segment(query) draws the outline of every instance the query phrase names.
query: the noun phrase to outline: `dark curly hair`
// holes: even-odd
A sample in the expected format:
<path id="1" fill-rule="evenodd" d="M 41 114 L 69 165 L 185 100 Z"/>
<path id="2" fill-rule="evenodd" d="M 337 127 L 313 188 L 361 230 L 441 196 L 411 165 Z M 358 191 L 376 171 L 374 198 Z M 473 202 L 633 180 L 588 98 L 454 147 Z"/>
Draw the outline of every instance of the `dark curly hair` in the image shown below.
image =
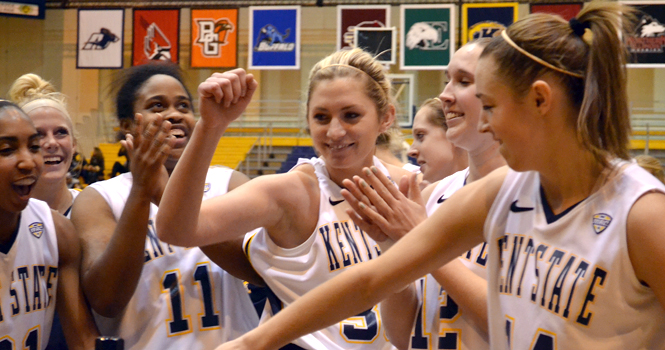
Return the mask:
<path id="1" fill-rule="evenodd" d="M 138 92 L 148 79 L 156 75 L 165 75 L 170 76 L 180 82 L 188 96 L 191 100 L 191 95 L 184 83 L 181 70 L 178 65 L 168 62 L 159 62 L 155 61 L 147 64 L 132 67 L 124 71 L 119 79 L 114 84 L 117 92 L 116 97 L 116 114 L 119 121 L 133 121 L 135 117 L 134 106 Z"/>

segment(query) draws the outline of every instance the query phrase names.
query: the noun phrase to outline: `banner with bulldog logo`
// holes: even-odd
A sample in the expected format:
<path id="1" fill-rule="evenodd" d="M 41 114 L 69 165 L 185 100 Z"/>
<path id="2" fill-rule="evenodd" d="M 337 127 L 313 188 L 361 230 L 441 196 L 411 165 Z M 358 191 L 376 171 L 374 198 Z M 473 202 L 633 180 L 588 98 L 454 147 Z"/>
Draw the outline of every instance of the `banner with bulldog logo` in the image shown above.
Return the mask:
<path id="1" fill-rule="evenodd" d="M 248 68 L 269 70 L 284 69 L 300 69 L 300 6 L 282 6 L 280 7 L 250 7 Z"/>
<path id="2" fill-rule="evenodd" d="M 238 9 L 198 10 L 193 8 L 191 11 L 191 68 L 207 68 L 212 67 L 231 68 L 237 66 L 237 45 L 238 23 Z"/>
<path id="3" fill-rule="evenodd" d="M 138 65 L 146 63 L 152 60 L 156 60 L 178 62 L 179 48 L 179 9 L 149 10 L 135 9 L 133 13 L 133 42 L 132 61 L 133 65 Z"/>
<path id="4" fill-rule="evenodd" d="M 577 15 L 584 5 L 581 3 L 559 4 L 546 4 L 543 3 L 539 4 L 530 4 L 530 13 L 545 13 L 556 14 L 560 16 L 567 21 L 577 16 Z"/>
<path id="5" fill-rule="evenodd" d="M 438 70 L 447 68 L 455 50 L 455 5 L 400 5 L 400 12 L 401 41 L 400 50 L 400 70 Z"/>
<path id="6" fill-rule="evenodd" d="M 77 57 L 77 68 L 82 69 L 89 69 L 112 68 L 117 69 L 123 67 L 123 50 L 124 42 L 123 38 L 124 18 L 124 9 L 91 10 L 78 9 Z"/>
<path id="7" fill-rule="evenodd" d="M 337 50 L 347 49 L 355 47 L 354 38 L 354 30 L 357 28 L 385 28 L 390 27 L 390 5 L 337 5 Z"/>
<path id="8" fill-rule="evenodd" d="M 644 68 L 660 68 L 665 67 L 665 2 L 631 2 L 623 4 L 634 6 L 641 12 L 638 15 L 638 24 L 633 34 L 628 37 L 626 41 L 630 55 L 630 63 L 627 67 Z"/>
<path id="9" fill-rule="evenodd" d="M 488 37 L 493 37 L 500 34 L 504 29 L 517 20 L 518 16 L 518 2 L 505 3 L 462 4 L 462 45 L 479 38 Z"/>

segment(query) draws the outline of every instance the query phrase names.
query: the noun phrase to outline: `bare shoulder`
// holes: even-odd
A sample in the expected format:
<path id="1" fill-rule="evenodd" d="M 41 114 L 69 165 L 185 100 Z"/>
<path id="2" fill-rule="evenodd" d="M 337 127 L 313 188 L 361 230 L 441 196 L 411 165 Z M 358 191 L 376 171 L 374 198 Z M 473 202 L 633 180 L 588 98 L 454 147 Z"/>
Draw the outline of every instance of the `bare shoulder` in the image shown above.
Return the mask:
<path id="1" fill-rule="evenodd" d="M 235 170 L 233 170 L 233 172 L 230 178 L 228 188 L 229 191 L 234 189 L 251 180 L 250 179 L 246 174 L 245 176 L 245 174 Z"/>
<path id="2" fill-rule="evenodd" d="M 407 176 L 412 174 L 412 172 L 400 167 L 390 164 L 381 161 L 384 166 L 385 166 L 393 181 L 399 183 L 402 177 Z"/>
<path id="3" fill-rule="evenodd" d="M 109 205 L 99 192 L 89 186 L 78 195 L 72 207 L 71 221 L 76 229 L 78 236 L 85 240 L 98 238 L 103 234 L 110 236 L 115 228 L 116 222 L 114 215 Z"/>
<path id="4" fill-rule="evenodd" d="M 645 194 L 638 199 L 633 205 L 628 215 L 626 227 L 628 247 L 629 255 L 637 277 L 653 288 L 656 287 L 661 288 L 665 294 L 665 281 L 660 277 L 662 273 L 659 268 L 665 260 L 665 217 L 663 214 L 665 211 L 665 193 L 654 191 Z"/>

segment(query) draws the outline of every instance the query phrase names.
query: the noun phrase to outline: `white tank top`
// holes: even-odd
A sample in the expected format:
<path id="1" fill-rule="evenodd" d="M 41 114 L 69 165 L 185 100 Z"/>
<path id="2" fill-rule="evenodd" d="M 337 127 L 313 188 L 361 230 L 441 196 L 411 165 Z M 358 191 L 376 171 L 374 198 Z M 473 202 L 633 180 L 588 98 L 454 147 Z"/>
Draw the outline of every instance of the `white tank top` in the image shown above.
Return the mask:
<path id="1" fill-rule="evenodd" d="M 59 254 L 56 233 L 51 211 L 46 203 L 35 199 L 30 199 L 27 207 L 22 211 L 14 241 L 0 247 L 0 284 L 0 349 L 45 349 L 51 330 L 55 310 L 58 278 Z"/>
<path id="2" fill-rule="evenodd" d="M 157 238 L 154 222 L 159 207 L 151 203 L 145 248 L 145 260 L 143 270 L 135 292 L 123 313 L 115 318 L 107 318 L 94 314 L 102 336 L 118 336 L 124 339 L 126 349 L 185 349 L 190 350 L 211 349 L 225 342 L 236 338 L 258 325 L 258 318 L 242 281 L 233 277 L 209 260 L 199 248 L 182 248 L 162 242 Z M 95 182 L 91 186 L 101 194 L 110 206 L 117 221 L 122 213 L 132 185 L 132 173 L 126 173 L 105 181 Z M 226 193 L 232 169 L 220 168 L 209 168 L 205 184 L 204 200 Z"/>
<path id="3" fill-rule="evenodd" d="M 380 253 L 379 245 L 357 227 L 344 211 L 350 207 L 340 193 L 341 188 L 330 179 L 323 160 L 316 158 L 300 159 L 296 167 L 302 164 L 310 164 L 314 166 L 320 189 L 319 217 L 316 229 L 304 243 L 297 247 L 288 249 L 277 246 L 264 229 L 246 238 L 246 251 L 253 266 L 280 300 L 287 306 L 309 291 L 355 265 L 378 257 Z M 298 339 L 291 342 L 306 349 L 359 350 L 394 349 L 392 345 L 388 342 L 381 324 L 378 306 L 375 306 L 364 313 Z M 374 163 L 383 173 L 387 174 L 387 170 L 375 156 Z"/>
<path id="4" fill-rule="evenodd" d="M 665 187 L 659 181 L 635 164 L 622 161 L 614 164 L 622 169 L 598 190 L 569 210 L 554 216 L 542 196 L 538 173 L 509 171 L 489 213 L 485 225 L 485 235 L 490 248 L 488 258 L 490 338 L 493 349 L 665 349 L 665 311 L 650 288 L 640 283 L 635 274 L 627 251 L 626 228 L 627 216 L 635 201 L 645 193 L 652 191 L 665 192 Z"/>
<path id="5" fill-rule="evenodd" d="M 465 349 L 472 350 L 489 348 L 484 332 L 476 327 L 467 317 L 459 307 L 434 278 L 429 274 L 415 282 L 419 297 L 422 302 L 414 327 L 410 346 L 410 350 L 427 349 L 431 350 L 444 349 Z M 431 216 L 443 202 L 464 186 L 469 173 L 468 168 L 451 175 L 439 181 L 426 203 L 427 215 Z M 486 279 L 486 270 L 485 265 L 487 256 L 486 245 L 483 243 L 475 247 L 459 258 L 465 266 L 479 276 Z"/>

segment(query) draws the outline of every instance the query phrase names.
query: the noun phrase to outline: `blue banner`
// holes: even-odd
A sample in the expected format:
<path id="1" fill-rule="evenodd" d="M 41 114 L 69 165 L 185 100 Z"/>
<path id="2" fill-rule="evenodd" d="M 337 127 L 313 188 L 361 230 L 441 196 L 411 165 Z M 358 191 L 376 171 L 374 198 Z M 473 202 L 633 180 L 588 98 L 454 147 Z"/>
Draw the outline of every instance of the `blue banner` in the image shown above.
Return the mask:
<path id="1" fill-rule="evenodd" d="M 21 1 L 0 1 L 0 15 L 36 19 L 45 19 L 45 6 L 46 0 L 23 0 Z"/>
<path id="2" fill-rule="evenodd" d="M 300 6 L 286 6 L 284 7 L 250 7 L 249 69 L 299 69 L 300 57 Z"/>

